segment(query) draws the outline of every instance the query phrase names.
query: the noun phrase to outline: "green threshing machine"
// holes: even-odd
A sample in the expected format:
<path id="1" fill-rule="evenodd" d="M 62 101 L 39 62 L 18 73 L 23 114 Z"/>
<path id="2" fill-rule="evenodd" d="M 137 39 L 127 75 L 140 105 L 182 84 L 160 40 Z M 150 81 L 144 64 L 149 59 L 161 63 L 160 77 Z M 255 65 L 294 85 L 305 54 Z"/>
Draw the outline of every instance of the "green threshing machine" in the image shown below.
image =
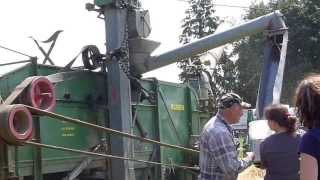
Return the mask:
<path id="1" fill-rule="evenodd" d="M 85 46 L 81 51 L 84 68 L 72 67 L 74 60 L 64 67 L 42 64 L 38 64 L 36 58 L 31 57 L 25 65 L 0 77 L 0 91 L 2 99 L 0 109 L 0 180 L 9 179 L 32 179 L 36 180 L 47 179 L 98 179 L 119 180 L 196 179 L 198 172 L 197 162 L 199 150 L 194 146 L 204 124 L 211 116 L 210 84 L 201 72 L 192 77 L 182 84 L 163 82 L 154 78 L 142 79 L 141 74 L 209 50 L 252 34 L 265 31 L 266 37 L 264 53 L 264 62 L 256 106 L 257 118 L 261 118 L 263 109 L 268 104 L 278 102 L 280 97 L 288 37 L 288 32 L 281 13 L 277 11 L 177 48 L 159 55 L 154 56 L 150 55 L 160 44 L 147 38 L 151 31 L 149 12 L 143 9 L 137 0 L 96 0 L 93 4 L 86 4 L 87 10 L 98 12 L 100 18 L 104 19 L 106 31 L 106 54 L 101 54 L 98 48 L 93 45 Z M 46 60 L 52 62 L 47 53 Z M 52 38 L 57 37 L 58 31 Z"/>

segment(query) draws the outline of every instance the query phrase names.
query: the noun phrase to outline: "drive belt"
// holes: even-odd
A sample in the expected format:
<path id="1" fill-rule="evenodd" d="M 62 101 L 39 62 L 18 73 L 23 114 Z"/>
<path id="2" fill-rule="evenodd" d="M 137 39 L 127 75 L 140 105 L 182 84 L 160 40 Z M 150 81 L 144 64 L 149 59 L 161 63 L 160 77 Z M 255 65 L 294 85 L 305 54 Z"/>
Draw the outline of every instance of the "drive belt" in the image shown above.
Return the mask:
<path id="1" fill-rule="evenodd" d="M 141 137 L 136 135 L 123 132 L 112 129 L 106 127 L 93 124 L 73 118 L 65 116 L 51 112 L 43 110 L 29 106 L 25 105 L 25 107 L 29 109 L 31 113 L 35 113 L 39 115 L 44 116 L 50 117 L 53 119 L 71 123 L 82 125 L 82 126 L 92 128 L 98 131 L 103 131 L 112 134 L 123 136 L 128 138 L 135 139 L 140 141 L 167 147 L 180 150 L 187 152 L 194 153 L 199 153 L 199 151 L 197 150 L 188 148 L 181 146 L 170 144 L 165 143 L 150 139 Z"/>
<path id="2" fill-rule="evenodd" d="M 91 72 L 79 71 L 73 71 L 69 72 L 64 72 L 53 74 L 46 76 L 47 79 L 53 84 L 65 81 L 74 79 L 75 78 L 79 78 L 79 76 L 87 75 L 87 74 Z M 19 96 L 23 93 L 23 91 L 27 89 L 28 87 L 32 82 L 32 81 L 41 76 L 33 76 L 27 78 L 18 85 L 13 91 L 6 99 L 3 104 L 8 105 L 13 104 L 13 103 L 17 98 Z"/>
<path id="3" fill-rule="evenodd" d="M 13 103 L 17 98 L 31 83 L 36 77 L 37 79 L 37 76 L 32 76 L 27 78 L 18 85 L 14 90 L 6 99 L 3 104 L 5 105 L 9 105 Z"/>
<path id="4" fill-rule="evenodd" d="M 30 145 L 38 147 L 52 149 L 69 152 L 78 153 L 87 155 L 92 156 L 104 157 L 105 158 L 122 160 L 131 161 L 142 163 L 144 163 L 154 165 L 159 165 L 172 168 L 178 168 L 186 170 L 200 171 L 198 167 L 187 166 L 174 164 L 172 163 L 169 164 L 157 162 L 142 160 L 137 159 L 118 156 L 107 154 L 103 154 L 92 152 L 75 149 L 68 148 L 64 147 L 51 145 L 38 143 L 33 141 L 27 141 L 23 143 L 29 145 Z"/>

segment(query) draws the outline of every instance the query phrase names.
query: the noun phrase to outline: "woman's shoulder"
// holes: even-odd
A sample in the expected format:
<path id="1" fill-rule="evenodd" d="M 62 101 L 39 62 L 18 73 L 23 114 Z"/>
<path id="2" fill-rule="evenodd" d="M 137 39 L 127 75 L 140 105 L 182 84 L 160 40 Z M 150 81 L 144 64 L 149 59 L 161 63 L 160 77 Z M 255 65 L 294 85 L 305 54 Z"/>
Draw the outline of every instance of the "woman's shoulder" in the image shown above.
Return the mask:
<path id="1" fill-rule="evenodd" d="M 270 141 L 274 139 L 274 140 L 278 140 L 282 138 L 286 138 L 290 137 L 288 138 L 295 137 L 293 136 L 289 133 L 285 132 L 281 132 L 283 133 L 276 133 L 271 135 L 264 140 Z"/>
<path id="2" fill-rule="evenodd" d="M 306 134 L 310 134 L 316 136 L 320 136 L 320 128 L 314 128 L 309 130 L 308 130 Z"/>
<path id="3" fill-rule="evenodd" d="M 313 128 L 315 129 L 311 129 L 306 132 L 302 137 L 302 141 L 310 140 L 310 139 L 315 141 L 319 141 L 320 143 L 320 128 Z"/>
<path id="4" fill-rule="evenodd" d="M 319 158 L 320 156 L 320 152 L 317 150 L 320 149 L 320 129 L 311 129 L 307 131 L 303 136 L 300 144 L 300 148 L 299 149 L 300 153 L 305 153 L 317 158 Z"/>
<path id="5" fill-rule="evenodd" d="M 261 143 L 263 145 L 267 145 L 279 139 L 279 137 L 278 139 L 279 134 L 273 134 L 263 140 Z"/>
<path id="6" fill-rule="evenodd" d="M 274 134 L 268 137 L 262 142 L 264 146 L 272 145 L 276 144 L 277 146 L 280 142 L 281 143 L 287 144 L 285 143 L 294 144 L 299 144 L 301 137 L 298 135 L 294 135 L 287 133 L 282 133 L 278 134 Z"/>

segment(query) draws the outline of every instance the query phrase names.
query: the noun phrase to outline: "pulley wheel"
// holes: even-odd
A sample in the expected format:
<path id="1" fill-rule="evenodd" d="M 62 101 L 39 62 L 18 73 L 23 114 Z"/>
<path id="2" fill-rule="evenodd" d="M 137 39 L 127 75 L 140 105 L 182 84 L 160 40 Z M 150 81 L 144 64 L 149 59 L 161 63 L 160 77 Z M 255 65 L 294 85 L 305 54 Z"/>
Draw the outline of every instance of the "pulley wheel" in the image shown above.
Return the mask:
<path id="1" fill-rule="evenodd" d="M 53 85 L 46 77 L 42 77 L 40 76 L 34 78 L 28 88 L 27 93 L 27 104 L 31 105 L 33 107 L 41 109 L 47 111 L 52 111 L 56 104 L 56 99 L 55 90 Z"/>
<path id="2" fill-rule="evenodd" d="M 82 53 L 82 60 L 85 68 L 90 70 L 94 70 L 94 69 L 98 68 L 99 64 L 99 60 L 101 57 L 101 55 L 99 49 L 94 45 L 88 45 L 84 47 L 83 46 Z"/>
<path id="3" fill-rule="evenodd" d="M 33 128 L 32 116 L 28 109 L 22 105 L 18 104 L 14 104 L 16 105 L 1 105 L 0 108 L 0 135 L 3 140 L 10 144 L 17 145 L 21 145 L 24 141 L 28 141 L 32 138 Z"/>

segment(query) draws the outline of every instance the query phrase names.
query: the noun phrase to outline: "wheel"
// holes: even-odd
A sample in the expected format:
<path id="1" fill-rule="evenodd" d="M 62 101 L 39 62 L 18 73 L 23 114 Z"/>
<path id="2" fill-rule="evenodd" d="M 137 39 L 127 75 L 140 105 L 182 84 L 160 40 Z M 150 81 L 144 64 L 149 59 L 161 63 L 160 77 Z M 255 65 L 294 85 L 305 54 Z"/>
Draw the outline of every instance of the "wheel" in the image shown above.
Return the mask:
<path id="1" fill-rule="evenodd" d="M 96 46 L 92 45 L 88 45 L 88 46 L 83 47 L 82 52 L 82 60 L 85 68 L 90 70 L 94 70 L 94 69 L 98 68 L 99 64 L 99 60 L 101 55 L 100 54 L 99 50 Z"/>
<path id="2" fill-rule="evenodd" d="M 27 108 L 20 104 L 17 104 L 13 105 L 1 105 L 0 108 L 0 137 L 6 142 L 13 145 L 22 145 L 23 142 L 31 139 L 33 134 L 33 123 L 31 114 Z"/>
<path id="3" fill-rule="evenodd" d="M 27 95 L 26 102 L 25 103 L 33 107 L 41 109 L 47 111 L 52 111 L 54 108 L 56 104 L 56 97 L 54 88 L 53 84 L 45 77 L 39 76 L 33 79 L 27 90 Z"/>

